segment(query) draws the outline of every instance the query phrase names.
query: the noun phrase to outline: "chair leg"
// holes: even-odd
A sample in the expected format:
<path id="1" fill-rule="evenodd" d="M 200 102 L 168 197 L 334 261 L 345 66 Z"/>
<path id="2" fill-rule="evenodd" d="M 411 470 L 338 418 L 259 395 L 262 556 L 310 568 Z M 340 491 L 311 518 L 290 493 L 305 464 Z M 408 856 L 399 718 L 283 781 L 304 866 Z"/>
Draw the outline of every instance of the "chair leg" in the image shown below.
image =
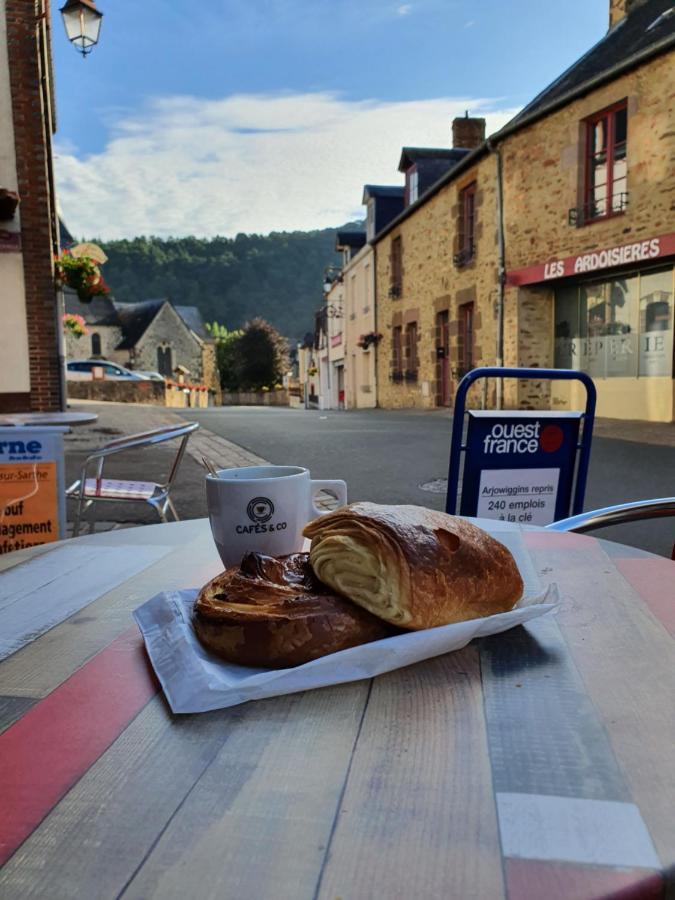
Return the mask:
<path id="1" fill-rule="evenodd" d="M 175 521 L 180 521 L 178 514 L 172 500 L 168 495 L 166 501 L 168 507 L 171 511 Z"/>
<path id="2" fill-rule="evenodd" d="M 82 504 L 82 497 L 78 495 L 77 503 L 74 520 L 73 521 L 73 528 L 72 537 L 75 538 L 79 536 L 80 528 L 81 524 Z"/>

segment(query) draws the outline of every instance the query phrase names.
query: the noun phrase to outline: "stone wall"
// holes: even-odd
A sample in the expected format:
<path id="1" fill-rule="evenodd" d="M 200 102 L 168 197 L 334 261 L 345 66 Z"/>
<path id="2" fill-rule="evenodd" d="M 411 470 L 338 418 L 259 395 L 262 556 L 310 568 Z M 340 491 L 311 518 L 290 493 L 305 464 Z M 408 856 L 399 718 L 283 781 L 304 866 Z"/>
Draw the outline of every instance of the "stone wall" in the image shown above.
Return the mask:
<path id="1" fill-rule="evenodd" d="M 174 408 L 206 408 L 209 404 L 209 395 L 207 391 L 193 389 L 175 384 L 168 385 L 159 381 L 117 381 L 100 379 L 102 380 L 89 380 L 67 381 L 68 399 L 82 399 L 96 401 L 121 402 L 163 406 Z"/>
<path id="2" fill-rule="evenodd" d="M 101 401 L 139 403 L 164 406 L 166 389 L 164 382 L 154 381 L 111 381 L 100 379 L 102 380 L 80 380 L 67 382 L 68 399 L 81 399 Z"/>
<path id="3" fill-rule="evenodd" d="M 222 405 L 226 406 L 231 405 L 290 406 L 289 391 L 285 390 L 264 391 L 254 392 L 232 392 L 222 391 Z"/>
<path id="4" fill-rule="evenodd" d="M 101 357 L 125 365 L 128 358 L 128 353 L 116 352 L 116 348 L 122 339 L 122 329 L 118 326 L 88 326 L 89 334 L 78 338 L 67 332 L 65 336 L 66 356 L 67 360 L 86 359 L 92 357 L 92 337 L 95 332 L 99 335 L 101 343 Z"/>
<path id="5" fill-rule="evenodd" d="M 495 162 L 492 156 L 486 156 L 446 186 L 376 244 L 377 274 L 378 330 L 384 335 L 378 347 L 378 405 L 387 408 L 413 407 L 434 408 L 440 390 L 438 382 L 440 375 L 436 349 L 438 341 L 437 316 L 445 311 L 449 314 L 450 348 L 450 394 L 454 393 L 461 376 L 459 370 L 459 319 L 461 305 L 473 302 L 475 338 L 473 347 L 474 365 L 494 364 L 496 348 L 495 302 L 497 287 Z M 417 322 L 418 375 L 416 383 L 396 382 L 392 379 L 392 329 L 399 324 L 403 329 L 412 322 Z M 473 260 L 459 268 L 452 259 L 458 251 L 459 193 L 473 182 L 477 185 L 476 202 L 475 254 Z M 401 296 L 389 297 L 391 243 L 398 235 L 402 241 L 402 275 Z"/>
<path id="6" fill-rule="evenodd" d="M 130 353 L 130 363 L 134 369 L 142 371 L 158 371 L 157 347 L 170 347 L 172 351 L 172 370 L 181 365 L 189 370 L 188 381 L 195 383 L 204 383 L 202 353 L 202 344 L 193 334 L 170 304 L 166 303 L 157 314 L 149 326 Z"/>

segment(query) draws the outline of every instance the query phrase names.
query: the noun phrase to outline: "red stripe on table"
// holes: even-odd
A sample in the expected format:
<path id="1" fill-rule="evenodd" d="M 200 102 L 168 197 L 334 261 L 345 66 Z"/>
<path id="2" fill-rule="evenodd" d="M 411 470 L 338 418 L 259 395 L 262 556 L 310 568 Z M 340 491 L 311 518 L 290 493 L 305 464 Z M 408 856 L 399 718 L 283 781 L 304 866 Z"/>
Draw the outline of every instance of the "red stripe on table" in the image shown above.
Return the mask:
<path id="1" fill-rule="evenodd" d="M 637 558 L 614 559 L 613 561 L 619 571 L 644 601 L 652 613 L 666 628 L 675 637 L 675 563 L 665 558 Z"/>
<path id="2" fill-rule="evenodd" d="M 147 661 L 142 640 L 134 627 L 121 635 L 30 710 L 0 736 L 0 866 L 6 861 L 64 795 L 113 742 L 159 689 Z"/>
<path id="3" fill-rule="evenodd" d="M 616 869 L 516 859 L 505 860 L 505 869 L 508 900 L 604 900 L 610 898 L 614 900 L 660 900 L 664 895 L 663 877 L 658 873 L 642 869 Z"/>

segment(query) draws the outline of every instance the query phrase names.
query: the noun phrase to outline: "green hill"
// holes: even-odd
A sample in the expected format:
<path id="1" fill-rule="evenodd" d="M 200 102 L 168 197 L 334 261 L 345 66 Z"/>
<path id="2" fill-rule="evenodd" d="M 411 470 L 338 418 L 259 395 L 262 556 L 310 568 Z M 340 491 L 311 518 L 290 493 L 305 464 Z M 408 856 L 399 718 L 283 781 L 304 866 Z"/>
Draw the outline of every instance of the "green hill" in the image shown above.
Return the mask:
<path id="1" fill-rule="evenodd" d="M 322 286 L 325 266 L 340 264 L 340 257 L 334 252 L 336 228 L 308 232 L 272 233 L 267 236 L 238 234 L 235 238 L 216 237 L 212 239 L 139 237 L 130 240 L 98 241 L 109 258 L 104 268 L 104 275 L 117 301 L 132 302 L 166 296 L 178 305 L 196 305 L 207 321 L 216 320 L 230 329 L 238 328 L 255 316 L 262 316 L 290 339 L 299 339 L 313 329 L 313 313 L 322 303 Z M 339 229 L 358 229 L 362 223 L 351 223 Z"/>

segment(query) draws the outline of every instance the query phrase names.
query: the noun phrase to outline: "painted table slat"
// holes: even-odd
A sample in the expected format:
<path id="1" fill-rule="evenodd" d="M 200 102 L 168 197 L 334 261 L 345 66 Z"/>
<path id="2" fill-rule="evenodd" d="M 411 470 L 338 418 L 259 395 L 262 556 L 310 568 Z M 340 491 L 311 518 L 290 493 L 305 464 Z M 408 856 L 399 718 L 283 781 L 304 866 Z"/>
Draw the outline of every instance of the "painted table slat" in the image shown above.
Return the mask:
<path id="1" fill-rule="evenodd" d="M 530 554 L 529 576 L 558 583 L 563 601 L 558 614 L 474 643 L 466 649 L 370 680 L 266 700 L 198 716 L 172 716 L 150 669 L 131 618 L 131 611 L 159 590 L 201 585 L 221 568 L 205 520 L 124 530 L 80 539 L 65 547 L 83 550 L 79 595 L 98 584 L 88 603 L 38 636 L 0 663 L 0 809 L 0 896 L 65 898 L 236 897 L 342 900 L 383 897 L 469 897 L 511 900 L 671 896 L 675 894 L 675 816 L 671 807 L 675 777 L 675 649 L 670 602 L 675 606 L 675 564 L 592 538 L 529 530 L 508 539 L 523 540 Z M 58 606 L 68 614 L 68 590 L 50 594 L 57 544 L 0 558 L 0 593 L 8 608 L 0 613 L 0 634 L 13 606 L 14 592 L 2 587 L 24 570 L 32 604 L 48 620 Z M 133 574 L 112 583 L 90 569 L 99 551 L 103 562 L 119 552 Z"/>

